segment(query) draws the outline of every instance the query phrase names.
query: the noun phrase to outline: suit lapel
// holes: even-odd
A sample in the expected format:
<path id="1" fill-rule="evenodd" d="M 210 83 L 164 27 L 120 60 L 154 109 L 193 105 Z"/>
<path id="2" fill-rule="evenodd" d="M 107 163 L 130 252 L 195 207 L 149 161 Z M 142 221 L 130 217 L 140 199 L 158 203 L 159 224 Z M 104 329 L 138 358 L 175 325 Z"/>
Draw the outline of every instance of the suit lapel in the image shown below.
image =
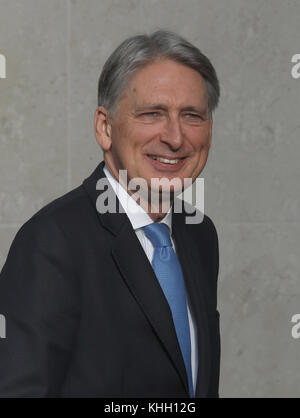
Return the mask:
<path id="1" fill-rule="evenodd" d="M 196 390 L 195 393 L 196 397 L 202 397 L 206 396 L 208 388 L 210 372 L 210 356 L 209 335 L 207 313 L 201 285 L 201 281 L 205 279 L 205 274 L 197 248 L 197 243 L 193 237 L 192 230 L 195 226 L 191 224 L 185 224 L 185 212 L 182 209 L 181 213 L 173 213 L 172 220 L 172 226 L 173 236 L 176 247 L 177 255 L 182 267 L 187 292 L 189 296 L 192 310 L 193 311 L 197 329 L 198 353 L 198 369 Z M 200 235 L 197 240 L 201 239 Z"/>
<path id="2" fill-rule="evenodd" d="M 119 202 L 117 198 L 117 213 L 106 213 L 100 214 L 97 210 L 97 214 L 102 225 L 112 233 L 115 237 L 111 250 L 112 256 L 123 278 L 134 297 L 147 318 L 158 338 L 166 350 L 178 373 L 188 395 L 189 392 L 187 376 L 183 358 L 181 352 L 174 325 L 170 308 L 149 261 L 138 239 L 126 214 L 118 212 Z M 100 193 L 96 189 L 96 185 L 99 179 L 105 177 L 103 170 L 104 162 L 101 162 L 91 176 L 82 183 L 90 197 L 96 211 L 96 200 Z M 111 193 L 114 193 L 110 185 Z"/>
<path id="3" fill-rule="evenodd" d="M 112 254 L 129 289 L 152 326 L 157 336 L 165 348 L 170 358 L 178 372 L 185 388 L 188 394 L 188 384 L 185 367 L 178 341 L 169 305 L 159 284 L 152 267 L 142 248 L 138 239 L 129 221 L 124 224 L 124 226 L 122 230 L 115 240 L 112 250 Z"/>

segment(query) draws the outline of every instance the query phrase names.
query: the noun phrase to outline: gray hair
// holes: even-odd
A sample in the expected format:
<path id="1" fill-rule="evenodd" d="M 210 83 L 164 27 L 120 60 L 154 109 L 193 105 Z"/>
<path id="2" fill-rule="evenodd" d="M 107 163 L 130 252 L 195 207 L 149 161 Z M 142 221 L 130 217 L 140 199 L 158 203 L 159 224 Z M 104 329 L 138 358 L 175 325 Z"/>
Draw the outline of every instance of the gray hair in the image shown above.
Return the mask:
<path id="1" fill-rule="evenodd" d="M 117 104 L 131 77 L 136 71 L 159 58 L 166 58 L 185 65 L 195 70 L 203 77 L 206 86 L 208 102 L 208 109 L 210 117 L 218 104 L 220 93 L 220 87 L 216 72 L 210 61 L 199 49 L 177 34 L 166 30 L 159 30 L 149 35 L 137 35 L 129 38 L 122 42 L 106 61 L 99 79 L 98 88 L 98 106 L 102 106 L 106 108 L 112 116 L 116 110 Z"/>

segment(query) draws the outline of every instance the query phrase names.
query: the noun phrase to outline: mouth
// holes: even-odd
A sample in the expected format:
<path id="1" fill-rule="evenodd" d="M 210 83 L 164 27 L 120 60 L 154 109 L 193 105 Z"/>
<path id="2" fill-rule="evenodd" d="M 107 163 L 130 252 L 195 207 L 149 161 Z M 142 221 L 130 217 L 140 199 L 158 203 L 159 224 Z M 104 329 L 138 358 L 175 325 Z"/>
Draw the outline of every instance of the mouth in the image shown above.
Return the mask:
<path id="1" fill-rule="evenodd" d="M 146 157 L 151 163 L 153 167 L 161 171 L 175 171 L 182 167 L 185 161 L 186 157 L 175 158 L 166 156 L 163 156 L 151 154 L 147 154 Z"/>

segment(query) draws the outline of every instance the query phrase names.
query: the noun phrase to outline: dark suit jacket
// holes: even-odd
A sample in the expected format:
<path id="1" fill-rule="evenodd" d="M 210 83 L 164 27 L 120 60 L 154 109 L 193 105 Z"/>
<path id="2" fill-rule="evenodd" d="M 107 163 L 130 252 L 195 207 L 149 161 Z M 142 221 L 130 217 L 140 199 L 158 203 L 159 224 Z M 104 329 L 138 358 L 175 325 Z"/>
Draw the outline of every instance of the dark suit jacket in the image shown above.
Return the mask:
<path id="1" fill-rule="evenodd" d="M 46 206 L 22 226 L 12 244 L 0 277 L 0 313 L 6 316 L 6 339 L 0 339 L 0 396 L 37 397 L 188 397 L 188 381 L 169 307 L 151 266 L 125 213 L 99 213 L 96 209 L 96 200 L 99 194 L 96 188 L 97 181 L 104 176 L 103 161 L 82 185 Z M 215 227 L 207 215 L 201 224 L 185 224 L 184 214 L 173 213 L 173 236 L 189 294 L 198 332 L 198 375 L 196 397 L 218 397 L 220 351 L 219 316 L 217 311 L 218 241 Z"/>

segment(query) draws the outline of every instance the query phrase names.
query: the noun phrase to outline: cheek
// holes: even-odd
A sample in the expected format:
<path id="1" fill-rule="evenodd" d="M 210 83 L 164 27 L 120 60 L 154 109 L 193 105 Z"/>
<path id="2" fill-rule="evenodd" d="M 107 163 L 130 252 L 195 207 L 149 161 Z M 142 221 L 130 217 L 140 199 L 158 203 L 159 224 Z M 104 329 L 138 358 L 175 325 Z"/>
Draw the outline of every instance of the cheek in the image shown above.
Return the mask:
<path id="1" fill-rule="evenodd" d="M 194 147 L 197 151 L 201 151 L 203 148 L 208 146 L 210 141 L 209 130 L 206 128 L 202 128 L 204 129 L 199 129 L 199 131 L 197 132 L 192 132 L 191 136 L 190 136 L 192 143 Z"/>
<path id="2" fill-rule="evenodd" d="M 124 124 L 119 124 L 113 132 L 112 141 L 112 151 L 114 154 L 118 154 L 120 158 L 127 159 L 129 158 L 131 153 L 132 153 L 133 144 L 134 144 L 132 131 L 129 127 Z"/>
<path id="3" fill-rule="evenodd" d="M 158 124 L 154 125 L 146 124 L 139 124 L 133 128 L 131 132 L 131 138 L 135 138 L 135 142 L 138 144 L 143 144 L 154 138 L 155 138 L 161 134 L 161 128 L 159 128 Z"/>

